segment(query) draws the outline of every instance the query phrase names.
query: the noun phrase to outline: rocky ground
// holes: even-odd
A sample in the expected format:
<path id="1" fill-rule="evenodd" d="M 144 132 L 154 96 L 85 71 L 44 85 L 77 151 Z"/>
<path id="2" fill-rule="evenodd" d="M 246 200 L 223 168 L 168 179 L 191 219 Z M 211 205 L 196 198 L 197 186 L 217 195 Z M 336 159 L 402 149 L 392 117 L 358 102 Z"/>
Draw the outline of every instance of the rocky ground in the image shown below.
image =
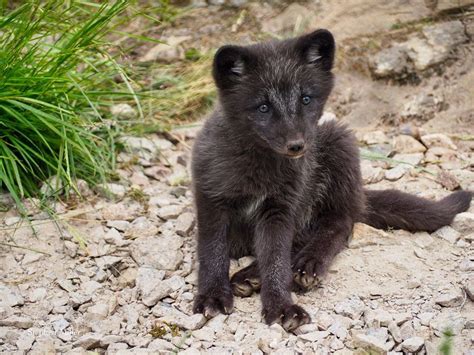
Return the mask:
<path id="1" fill-rule="evenodd" d="M 178 129 L 164 136 L 123 137 L 124 152 L 118 156 L 119 167 L 116 181 L 91 190 L 83 181 L 78 185 L 84 200 L 73 196 L 67 202 L 54 205 L 55 218 L 36 207 L 38 201 L 29 201 L 29 220 L 21 219 L 14 208 L 0 212 L 0 351 L 7 353 L 85 353 L 92 350 L 101 353 L 234 353 L 399 354 L 406 353 L 437 354 L 447 328 L 453 333 L 453 354 L 474 354 L 474 207 L 457 217 L 451 226 L 444 227 L 432 234 L 377 230 L 357 223 L 348 249 L 338 256 L 328 275 L 314 291 L 293 297 L 311 314 L 313 322 L 288 335 L 277 323 L 269 327 L 262 323 L 259 297 L 235 298 L 235 312 L 208 320 L 191 312 L 196 286 L 195 224 L 188 172 L 190 149 L 199 127 Z M 472 51 L 472 22 L 449 18 L 384 42 L 383 47 L 371 49 L 365 58 L 368 72 L 354 70 L 354 59 L 341 58 L 336 89 L 325 117 L 351 123 L 363 150 L 362 171 L 367 188 L 395 188 L 429 198 L 439 198 L 458 188 L 474 190 L 473 93 L 474 63 Z M 377 36 L 386 24 L 379 19 L 368 31 L 350 19 L 353 15 L 341 13 L 342 4 L 321 1 L 298 5 L 311 12 L 320 6 L 332 16 L 317 19 L 327 22 L 344 41 L 356 35 L 353 45 L 343 44 L 343 52 L 350 53 L 368 35 Z M 414 10 L 396 17 L 389 1 L 381 7 L 372 1 L 354 1 L 364 9 L 364 16 L 386 14 L 391 20 L 412 21 L 425 17 L 427 9 L 414 0 Z M 275 31 L 298 18 L 289 16 L 287 8 L 268 5 L 272 11 L 261 20 L 267 31 Z M 231 273 L 248 265 L 251 257 L 232 261 Z M 115 115 L 134 115 L 134 108 L 123 106 L 113 108 Z M 200 12 L 238 11 L 205 6 Z M 8 195 L 1 195 L 2 205 L 9 205 Z M 347 19 L 345 28 L 334 17 Z M 450 22 L 449 31 L 437 31 Z M 255 3 L 241 5 L 254 7 Z"/>

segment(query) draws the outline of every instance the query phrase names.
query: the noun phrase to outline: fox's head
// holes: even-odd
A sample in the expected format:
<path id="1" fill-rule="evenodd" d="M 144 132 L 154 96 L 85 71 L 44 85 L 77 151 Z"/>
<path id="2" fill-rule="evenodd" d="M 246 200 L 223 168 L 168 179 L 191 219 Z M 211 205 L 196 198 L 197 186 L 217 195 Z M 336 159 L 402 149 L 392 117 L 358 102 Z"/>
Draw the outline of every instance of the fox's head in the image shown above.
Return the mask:
<path id="1" fill-rule="evenodd" d="M 228 119 L 233 121 L 255 137 L 260 144 L 270 148 L 277 153 L 294 159 L 303 156 L 314 136 L 325 103 L 333 86 L 333 76 L 331 72 L 334 58 L 335 44 L 332 34 L 326 30 L 318 30 L 312 33 L 288 40 L 263 43 L 246 47 L 230 45 L 221 47 L 214 57 L 213 74 L 217 86 L 222 107 Z"/>

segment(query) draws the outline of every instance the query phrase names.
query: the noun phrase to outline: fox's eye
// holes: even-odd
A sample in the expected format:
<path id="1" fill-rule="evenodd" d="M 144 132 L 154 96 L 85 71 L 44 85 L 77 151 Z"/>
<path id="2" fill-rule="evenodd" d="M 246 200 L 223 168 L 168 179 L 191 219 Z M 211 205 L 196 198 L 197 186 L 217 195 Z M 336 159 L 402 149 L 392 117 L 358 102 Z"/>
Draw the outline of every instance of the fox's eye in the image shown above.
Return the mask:
<path id="1" fill-rule="evenodd" d="M 259 106 L 258 109 L 261 113 L 267 113 L 269 110 L 269 106 L 265 104 L 263 104 Z"/>
<path id="2" fill-rule="evenodd" d="M 302 97 L 302 102 L 304 105 L 308 105 L 310 103 L 311 99 L 311 97 L 307 95 L 306 95 Z"/>

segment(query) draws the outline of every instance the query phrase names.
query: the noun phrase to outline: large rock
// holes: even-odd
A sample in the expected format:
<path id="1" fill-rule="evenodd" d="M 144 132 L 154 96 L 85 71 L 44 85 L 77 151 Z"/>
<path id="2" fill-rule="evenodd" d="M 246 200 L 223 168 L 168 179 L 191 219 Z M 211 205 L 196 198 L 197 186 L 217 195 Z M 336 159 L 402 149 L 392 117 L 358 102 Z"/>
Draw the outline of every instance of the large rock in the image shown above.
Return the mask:
<path id="1" fill-rule="evenodd" d="M 167 236 L 163 235 L 162 236 L 152 237 L 142 237 L 135 240 L 130 247 L 132 258 L 141 266 L 147 266 L 158 269 L 175 271 L 183 260 L 183 254 L 180 249 L 183 244 L 181 237 L 174 235 Z"/>

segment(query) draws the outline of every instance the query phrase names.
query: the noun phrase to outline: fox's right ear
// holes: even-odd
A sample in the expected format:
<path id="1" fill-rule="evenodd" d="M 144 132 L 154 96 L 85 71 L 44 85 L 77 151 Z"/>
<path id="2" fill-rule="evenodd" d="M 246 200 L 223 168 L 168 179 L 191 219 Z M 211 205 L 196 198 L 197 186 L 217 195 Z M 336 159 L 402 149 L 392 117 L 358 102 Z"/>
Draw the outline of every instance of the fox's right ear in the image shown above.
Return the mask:
<path id="1" fill-rule="evenodd" d="M 213 65 L 213 75 L 217 86 L 221 89 L 229 88 L 241 80 L 247 69 L 251 58 L 249 51 L 244 47 L 231 45 L 227 45 L 220 48 L 215 55 Z"/>
<path id="2" fill-rule="evenodd" d="M 314 65 L 326 71 L 330 71 L 333 66 L 335 51 L 335 41 L 333 35 L 328 30 L 320 29 L 309 34 L 301 36 L 297 40 L 297 51 L 300 53 L 301 57 L 305 64 Z"/>

